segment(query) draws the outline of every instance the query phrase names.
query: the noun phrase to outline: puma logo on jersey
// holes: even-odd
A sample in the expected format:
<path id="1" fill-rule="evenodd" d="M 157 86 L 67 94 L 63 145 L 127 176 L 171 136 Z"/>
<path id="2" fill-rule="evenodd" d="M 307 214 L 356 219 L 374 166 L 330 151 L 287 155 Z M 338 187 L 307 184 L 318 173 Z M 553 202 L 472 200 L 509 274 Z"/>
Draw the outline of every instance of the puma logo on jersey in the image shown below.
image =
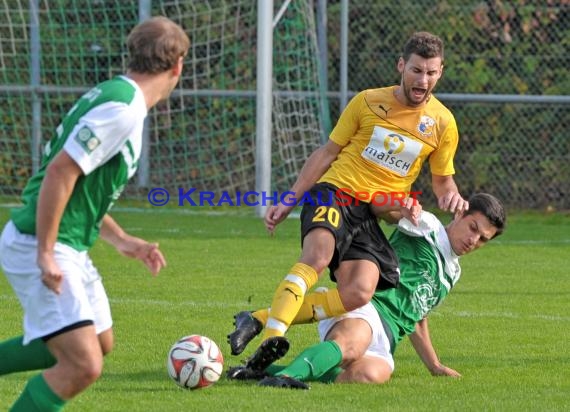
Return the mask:
<path id="1" fill-rule="evenodd" d="M 384 111 L 386 117 L 388 116 L 388 112 L 392 109 L 390 107 L 386 109 L 383 105 L 379 105 L 378 107 L 383 111 Z"/>

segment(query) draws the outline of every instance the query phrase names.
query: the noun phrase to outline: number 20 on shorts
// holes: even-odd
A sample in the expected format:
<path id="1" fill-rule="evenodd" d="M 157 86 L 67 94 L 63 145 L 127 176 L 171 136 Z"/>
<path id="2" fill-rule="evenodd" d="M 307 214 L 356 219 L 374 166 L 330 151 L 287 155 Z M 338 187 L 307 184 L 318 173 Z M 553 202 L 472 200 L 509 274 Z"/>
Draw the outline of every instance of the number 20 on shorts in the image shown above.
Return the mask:
<path id="1" fill-rule="evenodd" d="M 340 215 L 337 209 L 323 206 L 319 206 L 315 211 L 315 215 L 312 221 L 315 222 L 324 222 L 326 221 L 336 228 L 339 225 Z"/>

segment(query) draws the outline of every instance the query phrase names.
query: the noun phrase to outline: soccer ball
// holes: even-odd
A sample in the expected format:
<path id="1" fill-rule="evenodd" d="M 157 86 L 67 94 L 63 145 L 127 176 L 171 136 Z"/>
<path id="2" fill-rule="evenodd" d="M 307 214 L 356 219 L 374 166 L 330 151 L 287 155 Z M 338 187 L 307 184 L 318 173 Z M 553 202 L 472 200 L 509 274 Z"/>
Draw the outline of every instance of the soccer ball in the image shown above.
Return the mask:
<path id="1" fill-rule="evenodd" d="M 223 356 L 219 348 L 216 343 L 207 337 L 199 335 L 190 335 L 182 338 L 172 345 L 169 351 L 167 361 L 167 367 L 169 375 L 174 381 L 178 385 L 183 388 L 192 389 L 197 389 L 207 387 L 218 381 L 221 375 L 223 367 Z"/>

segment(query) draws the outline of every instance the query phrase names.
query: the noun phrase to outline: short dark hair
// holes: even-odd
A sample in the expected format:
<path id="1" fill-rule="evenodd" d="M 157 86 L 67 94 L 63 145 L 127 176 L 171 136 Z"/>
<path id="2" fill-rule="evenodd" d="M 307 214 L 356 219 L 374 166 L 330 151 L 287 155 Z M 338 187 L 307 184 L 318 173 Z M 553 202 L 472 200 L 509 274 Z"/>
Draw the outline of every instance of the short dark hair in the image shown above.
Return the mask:
<path id="1" fill-rule="evenodd" d="M 412 54 L 415 54 L 427 59 L 428 58 L 440 57 L 443 64 L 444 56 L 444 49 L 443 40 L 439 37 L 428 32 L 416 32 L 407 40 L 403 48 L 402 56 L 405 62 L 407 62 Z"/>
<path id="2" fill-rule="evenodd" d="M 472 195 L 469 199 L 469 209 L 465 213 L 466 216 L 474 213 L 479 212 L 487 218 L 493 226 L 497 229 L 494 237 L 498 236 L 503 233 L 506 225 L 506 213 L 503 204 L 495 197 L 487 193 L 479 193 Z"/>
<path id="3" fill-rule="evenodd" d="M 161 16 L 155 16 L 139 24 L 132 30 L 127 39 L 127 45 L 129 56 L 128 69 L 136 73 L 157 74 L 166 71 L 172 68 L 176 65 L 180 58 L 186 55 L 190 45 L 190 41 L 184 30 L 177 24 L 165 17 Z"/>

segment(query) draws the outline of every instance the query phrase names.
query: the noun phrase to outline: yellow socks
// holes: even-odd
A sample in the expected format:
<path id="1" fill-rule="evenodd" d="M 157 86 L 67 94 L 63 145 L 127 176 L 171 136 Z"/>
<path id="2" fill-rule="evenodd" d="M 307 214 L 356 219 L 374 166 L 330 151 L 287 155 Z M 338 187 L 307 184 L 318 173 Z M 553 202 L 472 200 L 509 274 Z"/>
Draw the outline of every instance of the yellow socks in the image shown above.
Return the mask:
<path id="1" fill-rule="evenodd" d="M 318 275 L 312 267 L 302 263 L 296 263 L 291 269 L 289 273 L 280 284 L 277 289 L 274 296 L 264 332 L 263 340 L 273 336 L 283 336 L 295 318 L 303 303 L 306 291 L 312 287 L 318 280 Z M 253 315 L 259 320 L 259 315 L 255 316 L 257 312 Z"/>
<path id="2" fill-rule="evenodd" d="M 341 300 L 338 289 L 334 288 L 321 292 L 313 292 L 307 295 L 306 295 L 303 306 L 298 315 L 293 322 L 294 324 L 309 323 L 315 322 L 324 319 L 338 316 L 347 312 Z"/>
<path id="3" fill-rule="evenodd" d="M 329 290 L 318 292 L 314 292 L 307 294 L 297 314 L 291 324 L 301 324 L 312 323 L 326 318 L 338 316 L 347 312 L 342 303 L 338 290 L 335 288 Z M 269 317 L 269 309 L 262 309 L 253 313 L 253 316 L 260 321 L 263 325 L 267 324 Z"/>

